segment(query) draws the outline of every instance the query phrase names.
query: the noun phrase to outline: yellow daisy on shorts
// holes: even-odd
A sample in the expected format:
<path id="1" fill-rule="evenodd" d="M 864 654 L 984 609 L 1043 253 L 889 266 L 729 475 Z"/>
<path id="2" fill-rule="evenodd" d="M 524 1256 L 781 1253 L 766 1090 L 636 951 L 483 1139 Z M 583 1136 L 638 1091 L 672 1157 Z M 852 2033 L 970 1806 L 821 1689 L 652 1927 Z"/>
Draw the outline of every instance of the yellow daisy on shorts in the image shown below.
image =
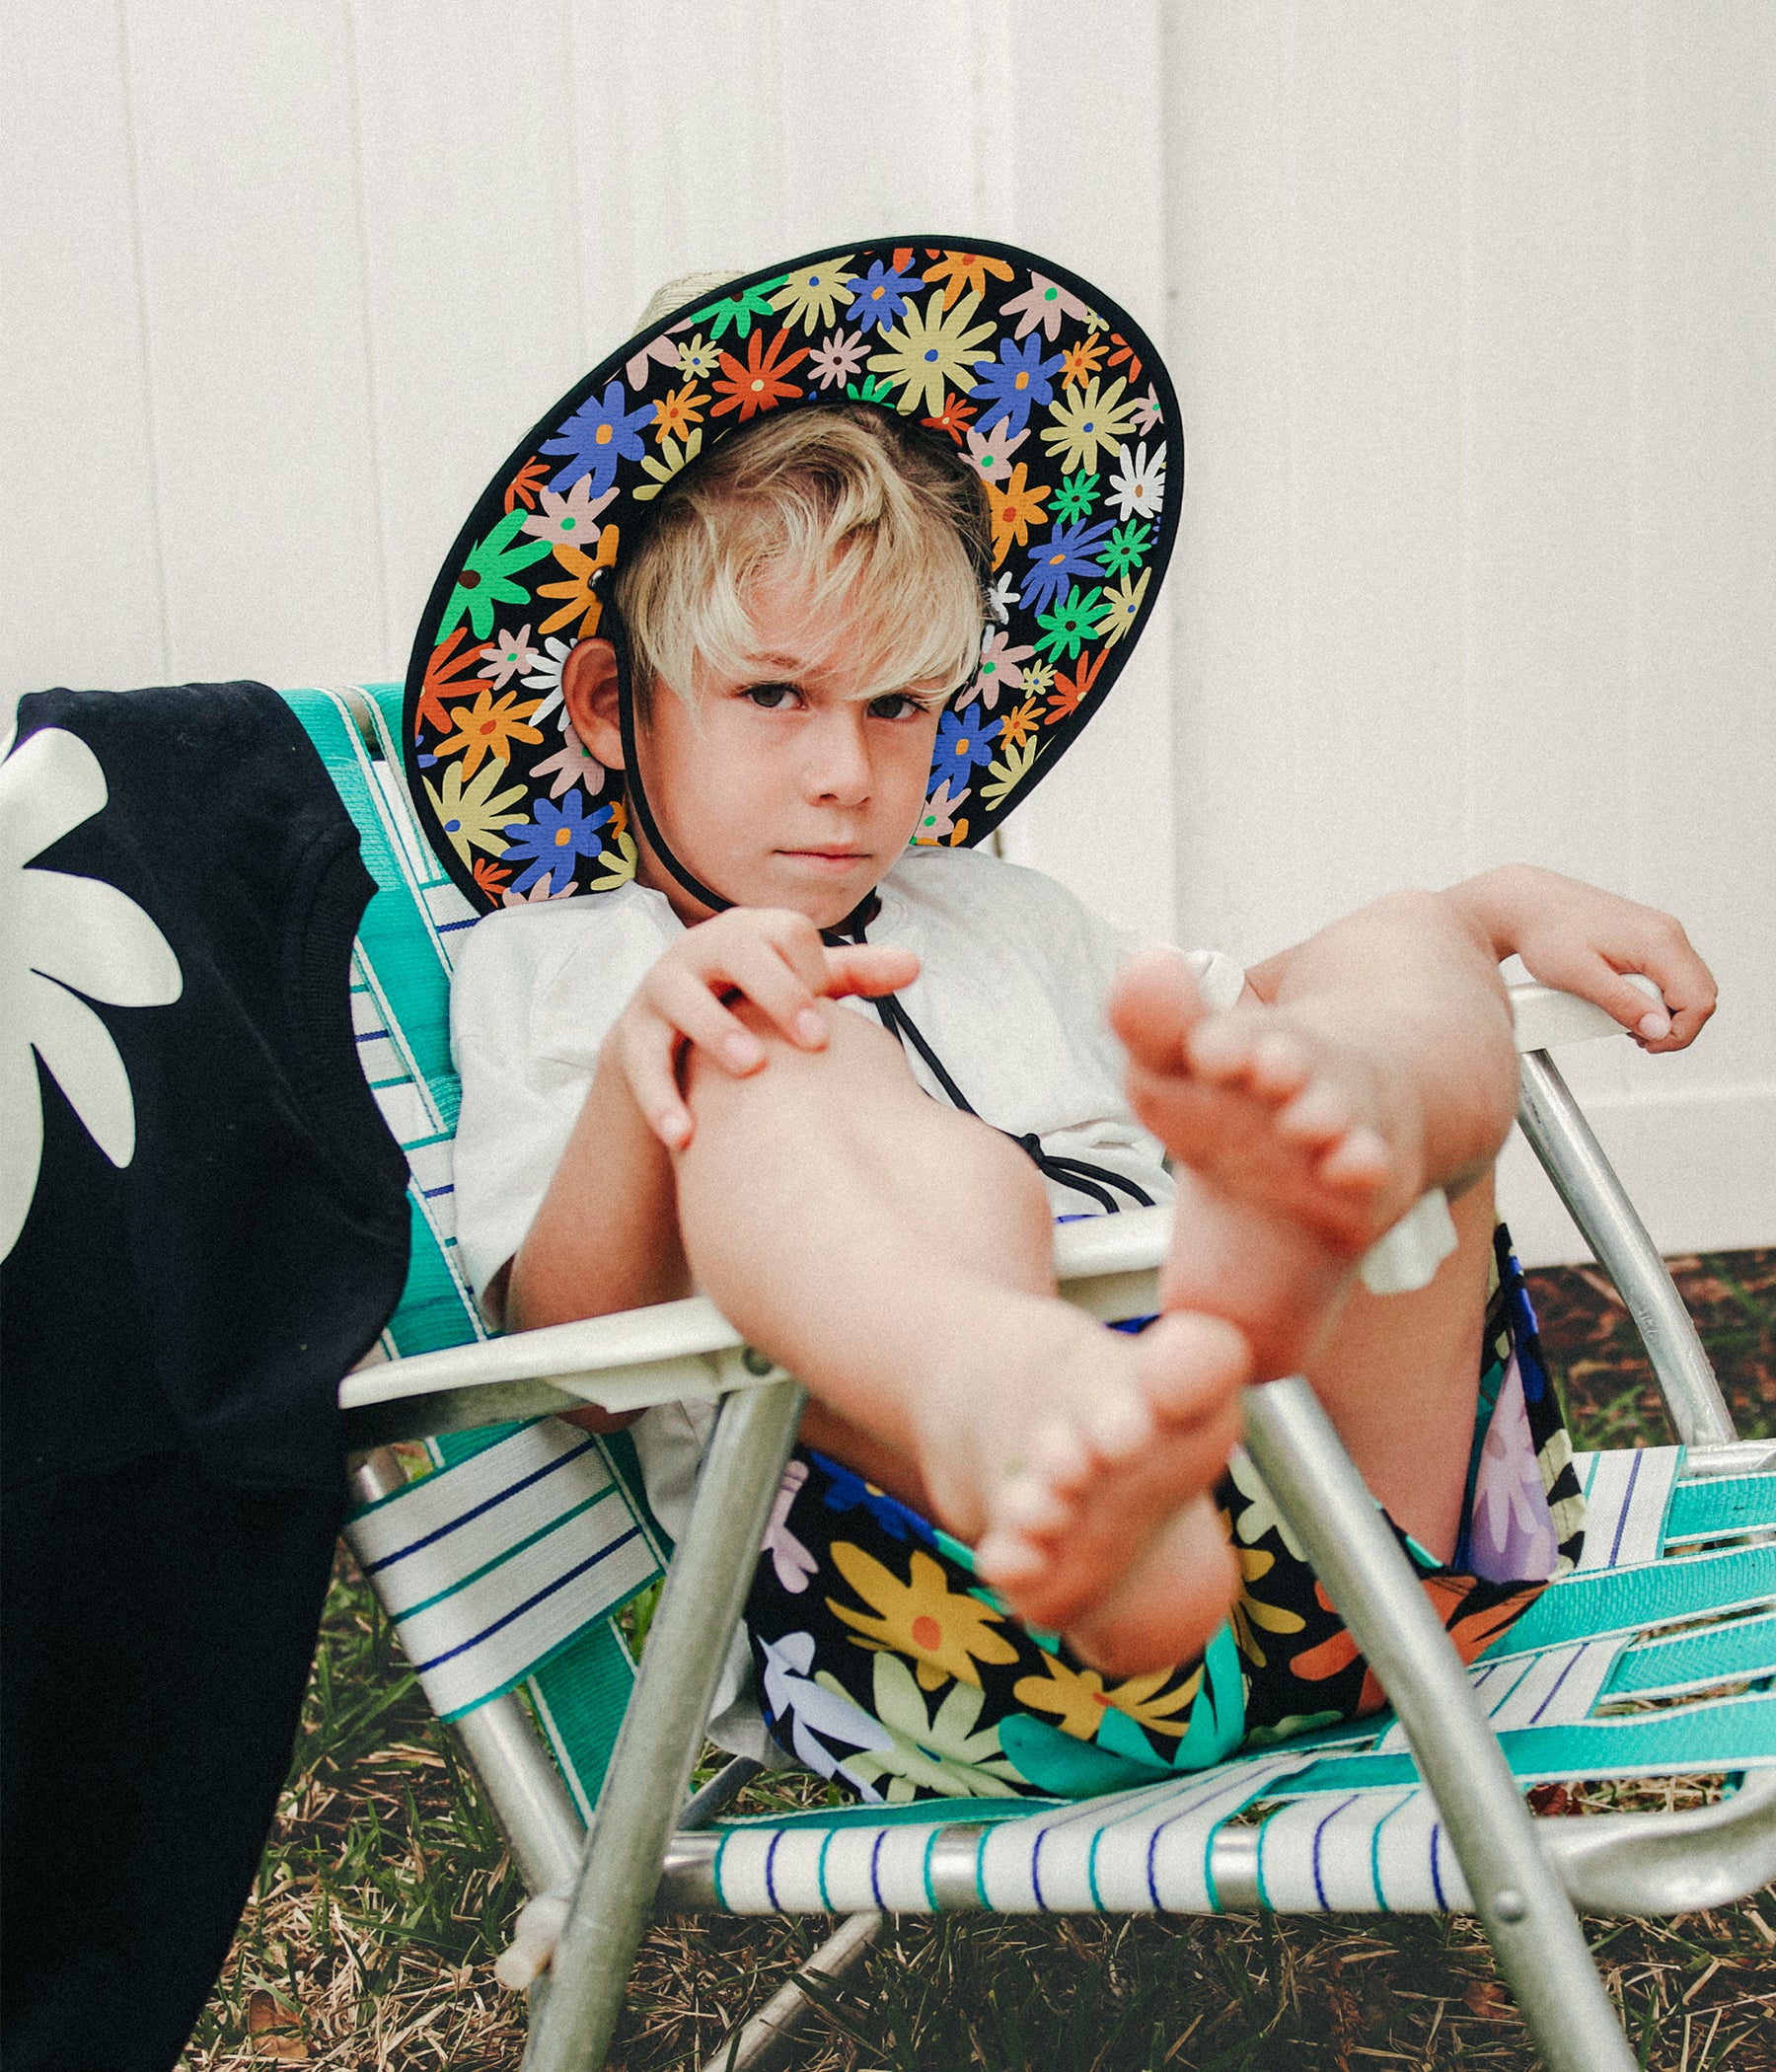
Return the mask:
<path id="1" fill-rule="evenodd" d="M 976 1687 L 981 1681 L 974 1663 L 1001 1664 L 1015 1660 L 1016 1648 L 993 1627 L 1003 1625 L 1003 1616 L 974 1597 L 949 1591 L 941 1565 L 921 1550 L 912 1551 L 908 1581 L 903 1583 L 886 1567 L 852 1543 L 835 1541 L 831 1547 L 832 1562 L 875 1616 L 853 1611 L 829 1597 L 828 1608 L 862 1636 L 855 1644 L 871 1650 L 891 1649 L 915 1661 L 920 1688 L 933 1690 L 949 1676 Z"/>
<path id="2" fill-rule="evenodd" d="M 1241 1656 L 1255 1666 L 1264 1668 L 1268 1659 L 1254 1629 L 1259 1627 L 1273 1634 L 1291 1634 L 1302 1631 L 1306 1623 L 1299 1615 L 1284 1607 L 1266 1603 L 1252 1594 L 1252 1585 L 1264 1577 L 1276 1564 L 1276 1556 L 1268 1551 L 1233 1543 L 1241 1572 L 1242 1586 L 1228 1616 Z"/>
<path id="3" fill-rule="evenodd" d="M 1031 1710 L 1055 1715 L 1061 1731 L 1083 1740 L 1094 1739 L 1106 1711 L 1121 1712 L 1151 1733 L 1181 1739 L 1189 1725 L 1188 1714 L 1202 1682 L 1201 1666 L 1174 1684 L 1177 1671 L 1167 1669 L 1137 1676 L 1107 1687 L 1096 1669 L 1073 1669 L 1055 1656 L 1044 1655 L 1044 1675 L 1021 1678 L 1013 1687 L 1013 1697 Z"/>

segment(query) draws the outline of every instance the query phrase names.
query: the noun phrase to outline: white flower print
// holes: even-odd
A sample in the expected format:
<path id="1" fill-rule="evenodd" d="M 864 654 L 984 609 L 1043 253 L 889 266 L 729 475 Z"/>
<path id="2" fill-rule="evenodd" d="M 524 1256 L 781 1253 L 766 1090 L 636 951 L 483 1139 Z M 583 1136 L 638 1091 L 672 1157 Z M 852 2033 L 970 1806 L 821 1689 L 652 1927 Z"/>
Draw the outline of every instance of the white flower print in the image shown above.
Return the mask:
<path id="1" fill-rule="evenodd" d="M 807 1676 L 816 1647 L 810 1632 L 802 1631 L 785 1636 L 780 1642 L 762 1642 L 766 1665 L 763 1680 L 766 1703 L 777 1728 L 792 1720 L 791 1745 L 795 1754 L 819 1774 L 832 1777 L 838 1768 L 837 1757 L 814 1737 L 817 1732 L 839 1741 L 865 1748 L 889 1748 L 893 1739 L 886 1729 L 873 1720 L 841 1689 L 828 1690 Z M 864 1797 L 880 1800 L 881 1793 L 864 1788 Z"/>
<path id="2" fill-rule="evenodd" d="M 0 1168 L 0 1258 L 11 1255 L 35 1198 L 42 1147 L 41 1094 L 37 1062 L 39 1058 L 102 1151 L 116 1168 L 129 1165 L 135 1150 L 135 1111 L 127 1073 L 108 1029 L 81 996 L 118 1006 L 162 1006 L 180 999 L 184 983 L 177 959 L 157 925 L 135 901 L 102 880 L 29 866 L 33 858 L 107 806 L 108 792 L 104 772 L 88 745 L 64 729 L 43 728 L 16 748 L 0 766 L 0 1112 L 9 1154 Z"/>
<path id="3" fill-rule="evenodd" d="M 1304 1552 L 1244 1448 L 1235 1445 L 1229 1460 L 1229 1474 L 1247 1503 L 1234 1518 L 1234 1530 L 1238 1539 L 1247 1546 L 1256 1546 L 1267 1530 L 1275 1528 L 1290 1555 L 1297 1561 L 1305 1561 Z"/>
<path id="4" fill-rule="evenodd" d="M 872 1796 L 880 1778 L 890 1778 L 886 1799 L 892 1804 L 909 1802 L 921 1786 L 940 1796 L 1013 1797 L 1022 1775 L 1001 1749 L 997 1725 L 974 1731 L 986 1699 L 983 1689 L 956 1681 L 927 1718 L 926 1701 L 905 1660 L 888 1650 L 875 1655 L 872 1697 L 885 1739 L 865 1744 L 864 1752 L 843 1759 L 839 1772 Z M 813 1680 L 830 1694 L 846 1695 L 834 1677 L 822 1670 Z"/>
<path id="5" fill-rule="evenodd" d="M 806 1591 L 810 1577 L 818 1571 L 818 1562 L 801 1541 L 786 1528 L 787 1516 L 809 1473 L 806 1462 L 791 1460 L 785 1468 L 761 1550 L 770 1553 L 778 1582 L 786 1591 L 797 1593 Z"/>
<path id="6" fill-rule="evenodd" d="M 1150 516 L 1159 510 L 1164 498 L 1166 476 L 1166 446 L 1162 441 L 1149 461 L 1147 445 L 1144 440 L 1133 454 L 1125 443 L 1118 455 L 1116 472 L 1111 477 L 1107 497 L 1124 520 L 1136 515 Z"/>

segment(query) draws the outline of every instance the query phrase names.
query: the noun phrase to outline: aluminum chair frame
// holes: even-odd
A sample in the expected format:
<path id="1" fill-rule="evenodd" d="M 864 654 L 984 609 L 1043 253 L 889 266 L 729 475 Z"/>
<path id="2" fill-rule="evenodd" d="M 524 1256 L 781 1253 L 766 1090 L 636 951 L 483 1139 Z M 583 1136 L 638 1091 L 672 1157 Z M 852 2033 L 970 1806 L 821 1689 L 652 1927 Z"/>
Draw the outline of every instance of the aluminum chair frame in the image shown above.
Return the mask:
<path id="1" fill-rule="evenodd" d="M 456 1723 L 531 1891 L 573 1887 L 551 1975 L 534 1990 L 530 2072 L 598 2072 L 650 1911 L 712 1909 L 712 1839 L 696 1831 L 742 1779 L 726 1774 L 680 1814 L 716 1683 L 804 1400 L 796 1382 L 747 1346 L 707 1303 L 694 1300 L 394 1362 L 349 1378 L 340 1391 L 351 1443 L 359 1447 L 596 1402 L 619 1410 L 715 1388 L 725 1397 L 692 1517 L 671 1568 L 589 1837 L 516 1695 L 493 1701 Z M 1488 1937 L 1551 2072 L 1627 2071 L 1635 2062 L 1586 1946 L 1574 1903 L 1601 1912 L 1665 1911 L 1725 1902 L 1776 1875 L 1776 1772 L 1748 1779 L 1733 1799 L 1694 1813 L 1533 1820 L 1442 1624 L 1307 1384 L 1296 1377 L 1246 1391 L 1247 1448 L 1392 1702 L 1443 1818 Z M 1776 1464 L 1776 1444 L 1741 1443 L 1681 1297 L 1544 1045 L 1615 1029 L 1594 1009 L 1542 988 L 1516 991 L 1522 1073 L 1520 1126 L 1640 1329 L 1674 1425 L 1698 1472 L 1757 1472 Z M 1056 1260 L 1067 1296 L 1104 1318 L 1148 1310 L 1164 1237 L 1162 1211 L 1062 1226 Z M 1215 1887 L 1228 1910 L 1257 1909 L 1259 1898 L 1251 1831 L 1229 1827 L 1216 1838 Z M 932 1856 L 932 1887 L 944 1911 L 979 1908 L 973 1875 L 946 1881 L 941 1836 Z M 870 1917 L 854 1917 L 814 1963 L 832 1974 L 867 1945 Z M 737 2065 L 756 2063 L 787 2031 L 783 2020 L 750 2025 Z M 355 1471 L 361 1497 L 393 1487 L 394 1461 L 371 1454 Z"/>

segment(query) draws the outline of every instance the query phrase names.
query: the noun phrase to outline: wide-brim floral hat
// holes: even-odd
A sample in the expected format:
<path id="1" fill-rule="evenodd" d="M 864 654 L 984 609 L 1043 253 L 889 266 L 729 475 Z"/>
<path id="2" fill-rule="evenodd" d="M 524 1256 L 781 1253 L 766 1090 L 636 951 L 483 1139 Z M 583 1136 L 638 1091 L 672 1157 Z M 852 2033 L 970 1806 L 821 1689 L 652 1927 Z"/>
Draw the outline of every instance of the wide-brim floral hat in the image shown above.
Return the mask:
<path id="1" fill-rule="evenodd" d="M 662 318 L 588 373 L 518 445 L 477 503 L 434 583 L 408 667 L 406 737 L 410 788 L 430 843 L 478 909 L 611 889 L 633 876 L 636 851 L 620 785 L 581 746 L 561 699 L 561 665 L 577 640 L 596 634 L 605 610 L 600 588 L 674 475 L 763 412 L 859 401 L 912 419 L 982 475 L 990 496 L 993 563 L 989 618 L 977 672 L 942 717 L 917 844 L 978 844 L 1041 778 L 1101 704 L 1154 607 L 1175 535 L 1182 456 L 1172 385 L 1146 333 L 1108 298 L 1066 269 L 1013 248 L 906 236 L 838 248 L 738 277 Z"/>

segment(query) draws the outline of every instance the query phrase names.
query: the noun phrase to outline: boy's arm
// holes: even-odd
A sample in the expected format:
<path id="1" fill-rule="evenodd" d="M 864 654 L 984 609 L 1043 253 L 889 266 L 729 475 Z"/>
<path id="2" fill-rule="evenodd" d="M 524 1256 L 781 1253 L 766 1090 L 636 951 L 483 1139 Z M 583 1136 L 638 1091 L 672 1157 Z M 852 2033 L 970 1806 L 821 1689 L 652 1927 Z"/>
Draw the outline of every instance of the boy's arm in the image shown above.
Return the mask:
<path id="1" fill-rule="evenodd" d="M 1481 874 L 1433 897 L 1445 904 L 1462 925 L 1479 933 L 1498 961 L 1517 953 L 1536 980 L 1591 1000 L 1619 1021 L 1645 1050 L 1660 1053 L 1686 1048 L 1715 1010 L 1715 980 L 1674 918 L 1552 871 L 1529 865 L 1507 865 Z M 1249 982 L 1259 999 L 1272 1001 L 1296 951 L 1286 951 L 1247 972 Z M 1653 1007 L 1645 994 L 1622 977 L 1629 972 L 1647 975 L 1660 987 L 1665 1011 Z"/>
<path id="2" fill-rule="evenodd" d="M 1672 1052 L 1690 1044 L 1716 1008 L 1716 988 L 1712 975 L 1673 917 L 1550 870 L 1517 863 L 1499 867 L 1455 886 L 1442 896 L 1481 928 L 1499 958 L 1517 953 L 1536 980 L 1583 997 L 1609 1012 L 1648 1052 Z M 1624 973 L 1645 974 L 1659 986 L 1665 1011 L 1655 1008 Z"/>

